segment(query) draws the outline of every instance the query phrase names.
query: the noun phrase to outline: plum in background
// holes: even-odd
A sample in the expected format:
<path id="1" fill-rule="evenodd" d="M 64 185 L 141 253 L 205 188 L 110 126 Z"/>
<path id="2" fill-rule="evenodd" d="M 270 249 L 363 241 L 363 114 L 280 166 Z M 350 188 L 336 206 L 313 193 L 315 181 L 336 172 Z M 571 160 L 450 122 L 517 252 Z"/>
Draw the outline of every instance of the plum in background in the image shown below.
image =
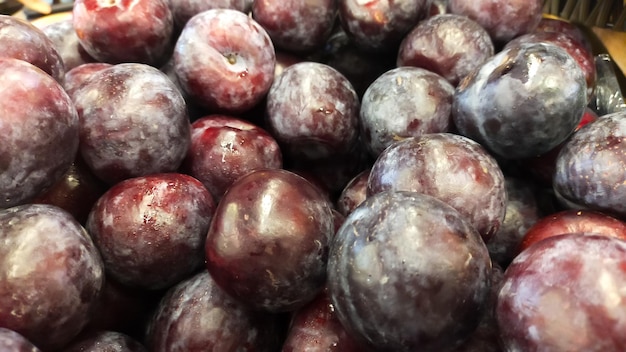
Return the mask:
<path id="1" fill-rule="evenodd" d="M 206 267 L 216 282 L 225 292 L 251 309 L 275 312 L 293 311 L 311 301 L 323 288 L 326 277 L 326 263 L 328 255 L 328 245 L 334 233 L 332 204 L 315 186 L 302 177 L 286 170 L 269 169 L 253 171 L 234 182 L 219 203 L 206 238 Z"/>
<path id="2" fill-rule="evenodd" d="M 350 334 L 376 351 L 448 351 L 462 343 L 475 329 L 485 308 L 489 293 L 492 266 L 487 249 L 479 234 L 460 213 L 436 198 L 415 192 L 387 191 L 369 197 L 347 217 L 331 244 L 328 267 L 328 290 L 338 318 Z"/>
<path id="3" fill-rule="evenodd" d="M 517 256 L 506 271 L 496 307 L 496 313 L 503 349 L 509 351 L 623 351 L 626 344 L 626 337 L 623 333 L 626 328 L 626 294 L 623 289 L 626 284 L 626 242 L 612 237 L 574 234 L 569 234 L 549 238 L 536 243 Z"/>
<path id="4" fill-rule="evenodd" d="M 0 15 L 0 57 L 14 58 L 28 62 L 38 67 L 51 76 L 59 83 L 63 83 L 63 78 L 66 70 L 62 58 L 57 51 L 53 42 L 46 35 L 43 31 L 29 22 L 7 15 Z"/>
<path id="5" fill-rule="evenodd" d="M 393 143 L 408 137 L 418 137 L 424 134 L 433 133 L 448 132 L 452 124 L 451 111 L 454 88 L 446 79 L 435 73 L 422 68 L 414 67 L 400 67 L 391 70 L 381 75 L 368 87 L 362 99 L 359 117 L 361 138 L 370 154 L 375 158 Z"/>
<path id="6" fill-rule="evenodd" d="M 43 71 L 30 63 L 17 59 L 0 57 L 0 133 L 2 141 L 0 145 L 0 209 L 26 203 L 61 179 L 74 161 L 79 145 L 79 117 L 72 101 L 59 83 Z"/>
<path id="7" fill-rule="evenodd" d="M 176 42 L 174 50 L 174 69 L 183 90 L 192 100 L 212 113 L 241 113 L 251 109 L 263 99 L 273 82 L 276 59 L 274 47 L 268 34 L 255 20 L 240 11 L 229 9 L 211 9 L 195 15 L 186 24 Z"/>
<path id="8" fill-rule="evenodd" d="M 88 322 L 104 283 L 104 267 L 99 252 L 85 230 L 70 214 L 55 206 L 27 204 L 0 211 L 0 326 L 16 331 L 44 351 L 57 351 L 73 340 Z"/>
<path id="9" fill-rule="evenodd" d="M 543 0 L 475 0 L 471 1 L 463 0 L 448 0 L 448 11 L 454 14 L 466 16 L 477 22 L 488 31 L 493 40 L 498 44 L 502 44 L 507 42 L 515 37 L 535 30 L 542 18 Z"/>
<path id="10" fill-rule="evenodd" d="M 42 352 L 34 345 L 23 336 L 20 334 L 12 330 L 0 327 L 0 350 L 4 352 Z"/>
<path id="11" fill-rule="evenodd" d="M 397 59 L 397 66 L 412 66 L 424 68 L 442 76 L 455 86 L 468 74 L 494 54 L 494 46 L 490 36 L 481 25 L 465 16 L 450 14 L 443 14 L 430 17 L 422 21 L 406 35 L 401 43 Z"/>
<path id="12" fill-rule="evenodd" d="M 515 45 L 501 51 L 467 76 L 458 86 L 453 103 L 453 121 L 459 133 L 475 140 L 496 155 L 505 159 L 516 159 L 532 157 L 545 153 L 554 148 L 566 139 L 577 127 L 584 113 L 587 102 L 585 76 L 578 63 L 563 49 L 553 44 L 543 43 Z"/>
<path id="13" fill-rule="evenodd" d="M 311 0 L 307 1 L 295 0 L 258 0 L 253 2 L 252 17 L 267 31 L 276 47 L 290 52 L 303 53 L 309 53 L 322 47 L 331 34 L 337 13 L 337 0 Z"/>
<path id="14" fill-rule="evenodd" d="M 86 84 L 87 80 L 95 73 L 106 68 L 112 67 L 112 64 L 104 63 L 94 62 L 92 63 L 85 63 L 77 66 L 67 71 L 65 75 L 65 79 L 63 83 L 63 87 L 68 94 L 73 100 L 74 93 L 78 88 Z"/>
<path id="15" fill-rule="evenodd" d="M 214 9 L 228 9 L 237 10 L 246 13 L 248 12 L 250 7 L 249 0 L 168 0 L 169 5 L 173 16 L 175 26 L 182 29 L 188 21 L 190 19 L 195 15 L 207 10 Z"/>
<path id="16" fill-rule="evenodd" d="M 367 197 L 367 184 L 371 169 L 369 168 L 364 170 L 353 177 L 346 185 L 339 196 L 336 203 L 336 208 L 342 215 L 346 216 L 362 203 Z"/>
<path id="17" fill-rule="evenodd" d="M 157 66 L 166 60 L 171 49 L 171 41 L 173 34 L 173 17 L 167 0 L 110 0 L 106 1 L 98 0 L 75 0 L 73 7 L 72 18 L 74 28 L 80 43 L 87 53 L 98 61 L 114 64 L 131 62 L 142 63 Z"/>
<path id="18" fill-rule="evenodd" d="M 328 65 L 314 62 L 301 62 L 286 68 L 273 84 L 267 95 L 267 122 L 269 131 L 283 147 L 283 153 L 291 157 L 307 159 L 322 159 L 339 154 L 344 154 L 352 150 L 358 138 L 358 122 L 359 102 L 356 92 L 346 77 Z"/>
<path id="19" fill-rule="evenodd" d="M 505 217 L 507 198 L 504 175 L 495 159 L 479 144 L 465 137 L 449 133 L 432 133 L 405 139 L 395 143 L 383 151 L 373 165 L 368 179 L 367 192 L 368 197 L 381 192 L 390 190 L 418 192 L 435 197 L 448 204 L 461 213 L 480 234 L 487 244 L 500 227 Z"/>
<path id="20" fill-rule="evenodd" d="M 102 180 L 111 185 L 125 179 L 156 173 L 174 172 L 179 168 L 187 152 L 190 142 L 190 124 L 187 114 L 185 101 L 179 90 L 167 76 L 157 69 L 148 65 L 136 63 L 126 63 L 114 65 L 96 72 L 73 92 L 72 99 L 80 117 L 80 143 L 79 152 L 93 173 Z"/>
<path id="21" fill-rule="evenodd" d="M 283 337 L 281 316 L 265 313 L 250 311 L 224 292 L 215 282 L 208 272 L 203 271 L 169 289 L 160 302 L 151 319 L 146 334 L 146 345 L 151 352 L 170 352 L 174 351 L 187 352 L 257 351 L 264 352 L 273 352 L 278 350 Z"/>
<path id="22" fill-rule="evenodd" d="M 121 283 L 130 286 L 154 290 L 167 288 L 186 278 L 202 267 L 204 259 L 204 240 L 215 209 L 215 202 L 210 194 L 200 181 L 188 175 L 173 173 L 167 174 L 156 174 L 124 180 L 111 187 L 96 203 L 90 212 L 86 227 L 102 255 L 107 273 Z"/>
<path id="23" fill-rule="evenodd" d="M 57 52 L 60 56 L 63 62 L 66 73 L 75 67 L 85 63 L 93 62 L 96 60 L 87 53 L 80 43 L 74 27 L 72 19 L 68 19 L 54 22 L 40 28 L 43 32 L 52 42 Z"/>
<path id="24" fill-rule="evenodd" d="M 100 331 L 81 336 L 64 349 L 64 352 L 83 352 L 87 351 L 92 352 L 147 352 L 147 350 L 140 342 L 125 334 L 114 331 Z"/>
<path id="25" fill-rule="evenodd" d="M 224 115 L 208 115 L 193 122 L 191 128 L 191 144 L 183 164 L 185 172 L 201 181 L 213 196 L 215 200 L 219 200 L 231 184 L 240 177 L 256 169 L 282 168 L 282 154 L 276 141 L 271 135 L 261 128 L 247 121 Z"/>
<path id="26" fill-rule="evenodd" d="M 560 198 L 564 200 L 567 207 L 577 207 L 600 211 L 624 219 L 626 215 L 626 171 L 626 112 L 619 112 L 605 115 L 583 127 L 575 133 L 563 147 L 556 161 L 556 169 L 553 185 L 555 191 Z"/>

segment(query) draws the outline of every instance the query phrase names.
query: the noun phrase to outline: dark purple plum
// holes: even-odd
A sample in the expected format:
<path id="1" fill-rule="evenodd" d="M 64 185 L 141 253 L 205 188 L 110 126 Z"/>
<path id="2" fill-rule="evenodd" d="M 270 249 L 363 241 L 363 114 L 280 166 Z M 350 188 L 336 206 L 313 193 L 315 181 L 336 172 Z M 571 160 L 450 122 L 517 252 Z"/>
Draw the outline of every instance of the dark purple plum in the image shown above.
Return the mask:
<path id="1" fill-rule="evenodd" d="M 474 331 L 486 306 L 491 282 L 491 263 L 487 249 L 479 234 L 465 218 L 450 206 L 431 196 L 414 192 L 386 191 L 369 197 L 347 217 L 331 245 L 328 267 L 328 283 L 329 294 L 338 318 L 350 334 L 376 351 L 447 351 L 459 345 Z"/>
<path id="2" fill-rule="evenodd" d="M 14 207 L 0 211 L 0 326 L 16 331 L 44 351 L 58 351 L 74 339 L 88 322 L 104 283 L 104 267 L 97 249 L 85 230 L 70 214 L 55 206 L 28 204 Z"/>
<path id="3" fill-rule="evenodd" d="M 505 216 L 507 200 L 504 176 L 495 159 L 477 143 L 465 137 L 448 133 L 435 133 L 405 139 L 393 144 L 382 153 L 372 167 L 368 181 L 367 197 L 387 190 L 419 192 L 438 198 L 459 211 L 480 234 L 485 242 L 489 241 L 499 229 Z"/>
<path id="4" fill-rule="evenodd" d="M 14 58 L 28 62 L 38 67 L 51 76 L 58 82 L 62 83 L 64 75 L 66 70 L 62 58 L 57 51 L 53 42 L 46 35 L 43 31 L 31 23 L 13 16 L 4 15 L 0 15 L 0 57 Z"/>
<path id="5" fill-rule="evenodd" d="M 477 22 L 488 31 L 495 43 L 502 44 L 507 42 L 515 37 L 535 30 L 542 18 L 543 0 L 475 0 L 471 1 L 461 0 L 448 0 L 448 11 L 454 14 L 466 16 Z"/>
<path id="6" fill-rule="evenodd" d="M 397 66 L 412 66 L 424 68 L 442 76 L 455 86 L 468 74 L 494 54 L 494 46 L 491 38 L 484 28 L 474 21 L 465 16 L 450 14 L 444 14 L 430 17 L 422 21 L 406 35 L 400 46 L 397 61 Z"/>
<path id="7" fill-rule="evenodd" d="M 322 290 L 326 277 L 326 265 L 329 243 L 334 234 L 332 203 L 312 184 L 300 176 L 286 170 L 271 169 L 253 171 L 239 179 L 231 186 L 219 203 L 206 238 L 206 263 L 208 270 L 219 286 L 236 299 L 252 309 L 274 312 L 292 311 L 308 303 Z"/>
<path id="8" fill-rule="evenodd" d="M 250 17 L 240 11 L 229 9 L 211 9 L 198 14 L 188 21 L 177 40 L 174 51 L 174 68 L 182 89 L 196 103 L 214 113 L 241 113 L 251 109 L 263 99 L 273 82 L 276 61 L 274 47 L 265 29 Z"/>
<path id="9" fill-rule="evenodd" d="M 179 283 L 168 291 L 159 304 L 150 321 L 146 335 L 146 344 L 150 352 L 230 352 L 243 351 L 273 352 L 278 350 L 281 342 L 281 320 L 277 315 L 250 311 L 224 292 L 215 282 L 208 272 L 204 271 Z"/>
<path id="10" fill-rule="evenodd" d="M 249 5 L 247 0 L 168 0 L 170 8 L 172 12 L 174 20 L 174 24 L 179 28 L 183 28 L 189 20 L 195 15 L 211 9 L 228 9 L 237 10 L 243 12 L 247 12 L 249 9 Z"/>
<path id="11" fill-rule="evenodd" d="M 174 33 L 173 16 L 169 6 L 169 0 L 75 0 L 73 7 L 72 18 L 74 28 L 80 43 L 87 53 L 98 61 L 114 64 L 134 62 L 158 66 L 166 61 L 171 48 L 171 43 Z"/>
<path id="12" fill-rule="evenodd" d="M 336 207 L 339 212 L 345 216 L 346 216 L 362 203 L 367 197 L 367 184 L 371 169 L 368 168 L 353 177 L 343 189 L 336 203 Z"/>
<path id="13" fill-rule="evenodd" d="M 283 152 L 291 156 L 309 159 L 321 159 L 350 151 L 358 139 L 358 122 L 359 102 L 356 92 L 346 77 L 328 65 L 312 62 L 302 62 L 287 67 L 274 83 L 269 91 L 267 99 L 267 118 L 269 131 L 284 147 Z"/>
<path id="14" fill-rule="evenodd" d="M 147 352 L 147 349 L 139 342 L 135 339 L 123 333 L 112 331 L 100 331 L 80 336 L 64 349 L 64 352 L 138 352 Z"/>
<path id="15" fill-rule="evenodd" d="M 618 112 L 609 115 L 605 115 L 579 129 L 564 146 L 556 160 L 556 169 L 553 185 L 555 192 L 566 201 L 580 207 L 601 211 L 622 218 L 626 218 L 626 204 L 623 200 L 626 194 L 626 112 Z"/>
<path id="16" fill-rule="evenodd" d="M 247 121 L 224 115 L 209 115 L 201 118 L 193 122 L 191 133 L 191 144 L 183 164 L 184 171 L 201 181 L 211 193 L 215 199 L 219 200 L 230 185 L 237 179 L 247 173 L 256 169 L 282 168 L 282 153 L 275 139 L 263 129 Z"/>
<path id="17" fill-rule="evenodd" d="M 16 332 L 9 329 L 3 328 L 0 327 L 0 350 L 4 352 L 42 352 L 34 345 L 23 336 Z"/>
<path id="18" fill-rule="evenodd" d="M 90 212 L 86 227 L 102 255 L 107 273 L 121 283 L 130 286 L 148 289 L 162 289 L 167 288 L 186 278 L 202 267 L 204 259 L 204 240 L 216 206 L 213 198 L 200 181 L 188 175 L 172 173 L 131 178 L 120 182 L 110 188 L 96 203 Z"/>
<path id="19" fill-rule="evenodd" d="M 385 149 L 395 142 L 408 137 L 418 137 L 424 134 L 433 133 L 448 132 L 452 124 L 451 112 L 454 88 L 446 79 L 435 73 L 422 68 L 414 67 L 399 67 L 383 74 L 370 85 L 363 96 L 360 111 L 360 120 L 361 138 L 370 154 L 375 158 Z"/>
<path id="20" fill-rule="evenodd" d="M 63 62 L 64 66 L 66 72 L 81 64 L 93 62 L 96 60 L 87 53 L 80 43 L 74 27 L 72 19 L 69 18 L 64 20 L 54 22 L 40 28 L 44 33 L 52 42 L 57 52 L 60 56 Z"/>
<path id="21" fill-rule="evenodd" d="M 26 203 L 61 179 L 74 161 L 79 145 L 79 117 L 72 101 L 59 83 L 43 71 L 30 63 L 17 59 L 0 57 L 0 111 L 0 134 L 2 138 L 0 145 L 0 209 Z"/>
<path id="22" fill-rule="evenodd" d="M 289 52 L 304 53 L 309 53 L 322 47 L 331 34 L 337 13 L 337 0 L 311 0 L 307 1 L 295 0 L 257 0 L 253 2 L 252 17 L 267 31 L 276 47 Z"/>
<path id="23" fill-rule="evenodd" d="M 179 168 L 187 152 L 190 142 L 190 122 L 188 118 L 185 101 L 175 84 L 163 73 L 157 69 L 148 65 L 136 63 L 125 63 L 111 66 L 95 73 L 74 91 L 72 98 L 80 117 L 80 144 L 79 151 L 87 164 L 94 174 L 107 183 L 112 184 L 128 178 L 157 173 L 174 172 Z"/>
<path id="24" fill-rule="evenodd" d="M 395 52 L 404 36 L 421 20 L 427 16 L 430 9 L 429 0 L 338 0 L 339 8 L 339 17 L 342 27 L 354 43 L 361 49 L 369 52 L 386 53 Z"/>
<path id="25" fill-rule="evenodd" d="M 563 49 L 553 44 L 541 43 L 515 45 L 503 50 L 492 57 L 466 77 L 457 88 L 453 104 L 453 121 L 459 133 L 477 141 L 493 153 L 505 159 L 515 159 L 533 157 L 547 152 L 559 145 L 574 131 L 581 120 L 587 103 L 586 84 L 584 74 L 577 62 Z"/>
<path id="26" fill-rule="evenodd" d="M 515 258 L 505 273 L 496 308 L 496 314 L 503 350 L 514 351 L 623 351 L 626 346 L 626 336 L 622 333 L 626 327 L 626 294 L 622 288 L 626 285 L 626 241 L 603 236 L 568 234 L 545 239 L 531 246 Z"/>

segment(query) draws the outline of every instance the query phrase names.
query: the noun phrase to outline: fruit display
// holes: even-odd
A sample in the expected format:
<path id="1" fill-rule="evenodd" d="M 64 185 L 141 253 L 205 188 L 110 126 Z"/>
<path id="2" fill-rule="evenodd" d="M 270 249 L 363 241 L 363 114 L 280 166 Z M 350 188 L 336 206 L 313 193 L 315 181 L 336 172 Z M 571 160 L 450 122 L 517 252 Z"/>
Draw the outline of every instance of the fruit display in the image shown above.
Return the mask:
<path id="1" fill-rule="evenodd" d="M 618 83 L 626 80 L 607 52 L 584 25 L 542 15 L 547 8 L 541 0 L 75 0 L 66 16 L 48 23 L 15 14 L 0 17 L 0 352 L 114 351 L 119 352 L 416 352 L 626 351 L 626 106 Z"/>

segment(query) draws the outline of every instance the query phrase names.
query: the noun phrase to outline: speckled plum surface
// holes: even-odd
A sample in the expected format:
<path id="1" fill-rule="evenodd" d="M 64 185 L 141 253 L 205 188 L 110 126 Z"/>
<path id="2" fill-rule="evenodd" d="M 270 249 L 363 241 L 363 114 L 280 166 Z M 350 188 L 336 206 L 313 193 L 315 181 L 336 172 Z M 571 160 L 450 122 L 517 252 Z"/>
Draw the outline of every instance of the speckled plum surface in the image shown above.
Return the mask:
<path id="1" fill-rule="evenodd" d="M 0 350 L 7 352 L 40 352 L 42 351 L 35 346 L 22 335 L 12 330 L 0 327 Z"/>
<path id="2" fill-rule="evenodd" d="M 147 349 L 139 342 L 135 339 L 125 334 L 113 331 L 100 331 L 81 336 L 71 343 L 68 347 L 64 349 L 64 352 L 143 352 L 147 352 Z"/>
<path id="3" fill-rule="evenodd" d="M 51 23 L 41 28 L 43 32 L 52 42 L 57 52 L 61 58 L 66 72 L 79 65 L 86 63 L 96 61 L 85 50 L 79 42 L 78 37 L 74 28 L 72 18 Z"/>

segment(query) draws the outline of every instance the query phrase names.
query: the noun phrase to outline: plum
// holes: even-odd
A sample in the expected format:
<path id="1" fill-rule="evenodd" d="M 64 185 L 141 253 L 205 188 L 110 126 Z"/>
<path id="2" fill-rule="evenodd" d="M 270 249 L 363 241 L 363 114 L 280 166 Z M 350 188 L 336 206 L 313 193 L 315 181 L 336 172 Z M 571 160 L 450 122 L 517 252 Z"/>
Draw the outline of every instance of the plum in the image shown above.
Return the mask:
<path id="1" fill-rule="evenodd" d="M 192 274 L 202 266 L 204 260 L 203 243 L 215 209 L 215 203 L 211 195 L 201 182 L 191 176 L 174 173 L 143 176 L 124 180 L 111 187 L 94 205 L 89 215 L 86 227 L 102 255 L 107 273 L 122 284 L 147 289 L 166 289 Z"/>
<path id="2" fill-rule="evenodd" d="M 87 53 L 80 43 L 74 27 L 72 19 L 69 18 L 64 20 L 54 22 L 40 28 L 44 33 L 51 40 L 54 45 L 54 47 L 60 56 L 63 62 L 65 71 L 66 72 L 82 64 L 97 61 Z"/>
<path id="3" fill-rule="evenodd" d="M 362 203 L 367 197 L 367 184 L 371 169 L 369 168 L 364 170 L 353 177 L 343 189 L 336 203 L 336 208 L 342 215 L 346 216 Z"/>
<path id="4" fill-rule="evenodd" d="M 22 335 L 14 331 L 4 328 L 0 327 L 0 349 L 4 352 L 40 352 L 42 351 L 35 346 Z"/>
<path id="5" fill-rule="evenodd" d="M 174 50 L 174 69 L 183 90 L 192 100 L 212 113 L 223 113 L 238 114 L 251 109 L 263 99 L 273 82 L 276 59 L 274 46 L 266 30 L 254 20 L 240 11 L 229 9 L 212 9 L 197 14 L 187 22 L 176 42 Z"/>
<path id="6" fill-rule="evenodd" d="M 77 66 L 67 71 L 65 75 L 65 79 L 63 83 L 63 87 L 70 97 L 73 97 L 74 93 L 80 86 L 84 85 L 87 81 L 94 73 L 99 71 L 113 66 L 112 64 L 96 62 L 86 63 Z"/>
<path id="7" fill-rule="evenodd" d="M 25 61 L 12 58 L 0 57 L 0 111 L 0 134 L 3 138 L 0 147 L 0 209 L 26 203 L 61 179 L 70 167 L 75 158 L 79 145 L 79 116 L 72 101 L 59 83 L 39 68 Z"/>
<path id="8" fill-rule="evenodd" d="M 562 142 L 574 131 L 581 120 L 587 103 L 586 83 L 583 71 L 574 59 L 562 48 L 550 43 L 530 43 L 511 46 L 496 54 L 467 76 L 458 86 L 453 101 L 453 121 L 459 133 L 475 140 L 496 155 L 505 159 L 518 159 L 532 157 L 545 153 L 554 148 Z"/>
<path id="9" fill-rule="evenodd" d="M 491 284 L 491 261 L 486 247 L 478 232 L 460 213 L 438 199 L 417 192 L 397 191 L 385 191 L 369 197 L 347 217 L 331 244 L 328 267 L 328 286 L 329 294 L 339 320 L 350 334 L 376 351 L 448 351 L 462 343 L 475 329 L 485 308 Z"/>
<path id="10" fill-rule="evenodd" d="M 94 352 L 147 352 L 147 349 L 139 342 L 135 339 L 123 333 L 112 331 L 100 331 L 88 334 L 87 334 L 78 338 L 65 348 L 64 352 L 81 352 L 85 351 Z"/>
<path id="11" fill-rule="evenodd" d="M 322 290 L 326 277 L 326 264 L 328 253 L 328 245 L 334 233 L 332 204 L 316 187 L 305 179 L 289 171 L 277 169 L 260 169 L 251 172 L 234 182 L 218 204 L 206 240 L 206 266 L 215 281 L 225 292 L 252 309 L 274 312 L 292 311 L 308 303 Z"/>
<path id="12" fill-rule="evenodd" d="M 104 283 L 104 266 L 98 250 L 85 230 L 70 214 L 55 206 L 35 204 L 25 204 L 0 211 L 0 286 L 0 326 L 16 331 L 44 351 L 58 351 L 75 338 L 91 318 L 91 313 L 97 301 Z"/>
<path id="13" fill-rule="evenodd" d="M 452 124 L 451 112 L 454 87 L 443 77 L 431 71 L 422 68 L 406 66 L 394 69 L 387 72 L 378 77 L 367 89 L 362 99 L 359 117 L 361 138 L 367 149 L 374 158 L 379 156 L 381 152 L 395 142 L 408 137 L 418 137 L 424 134 L 433 133 L 448 132 Z"/>
<path id="14" fill-rule="evenodd" d="M 228 9 L 237 10 L 246 13 L 250 7 L 247 0 L 168 0 L 170 8 L 172 12 L 175 26 L 182 29 L 193 16 L 207 10 L 214 9 Z"/>
<path id="15" fill-rule="evenodd" d="M 373 164 L 368 180 L 367 191 L 368 197 L 380 192 L 389 190 L 418 192 L 430 195 L 447 203 L 464 215 L 480 234 L 485 242 L 489 241 L 499 229 L 505 217 L 507 198 L 504 175 L 496 161 L 482 146 L 468 138 L 450 133 L 433 133 L 405 139 L 393 144 L 384 151 Z"/>
<path id="16" fill-rule="evenodd" d="M 74 29 L 80 43 L 87 53 L 98 61 L 114 64 L 131 62 L 142 63 L 157 66 L 166 60 L 171 49 L 171 43 L 173 36 L 173 16 L 167 0 L 75 0 L 73 6 L 72 17 Z"/>

